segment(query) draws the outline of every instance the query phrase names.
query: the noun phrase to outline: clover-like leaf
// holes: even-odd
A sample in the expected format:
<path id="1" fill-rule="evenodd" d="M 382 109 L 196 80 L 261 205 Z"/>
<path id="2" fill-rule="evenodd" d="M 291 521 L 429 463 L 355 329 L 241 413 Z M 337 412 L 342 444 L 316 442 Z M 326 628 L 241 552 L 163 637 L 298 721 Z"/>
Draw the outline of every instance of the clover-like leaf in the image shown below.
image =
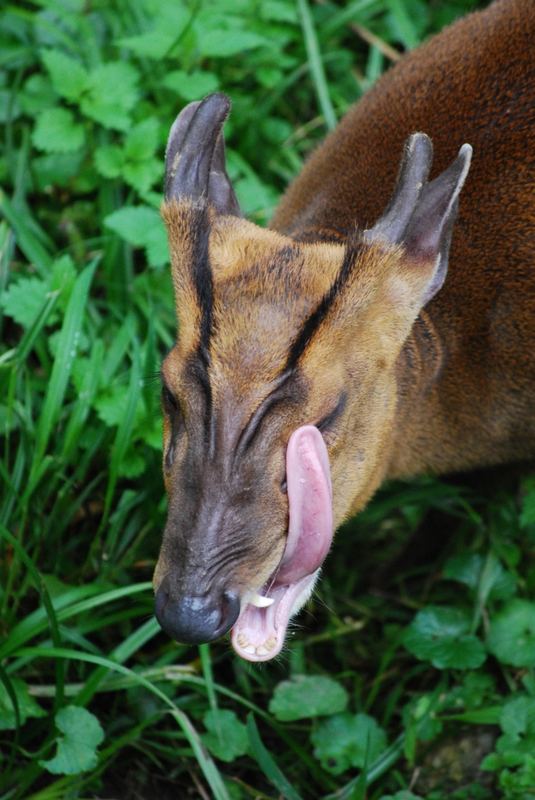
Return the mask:
<path id="1" fill-rule="evenodd" d="M 38 116 L 36 125 L 32 134 L 32 141 L 37 148 L 46 152 L 69 152 L 77 150 L 83 146 L 85 139 L 84 127 L 75 121 L 72 112 L 63 108 L 57 107 L 45 110 Z"/>
<path id="2" fill-rule="evenodd" d="M 104 732 L 97 718 L 84 708 L 76 706 L 66 706 L 57 713 L 55 720 L 56 726 L 63 735 L 58 741 L 56 755 L 51 759 L 38 762 L 52 774 L 74 775 L 94 768 L 98 762 L 97 751 L 98 745 L 104 740 Z"/>
<path id="3" fill-rule="evenodd" d="M 516 582 L 513 575 L 507 572 L 496 557 L 491 553 L 485 558 L 479 554 L 463 554 L 452 557 L 446 563 L 444 570 L 444 577 L 464 584 L 474 591 L 478 591 L 484 600 L 488 599 L 506 599 L 514 594 Z"/>
<path id="4" fill-rule="evenodd" d="M 421 610 L 407 629 L 404 636 L 405 647 L 419 659 L 430 662 L 437 668 L 473 669 L 479 667 L 486 660 L 486 653 L 480 640 L 474 635 L 469 633 L 470 627 L 470 619 L 462 610 L 455 608 L 430 606 Z"/>
<path id="5" fill-rule="evenodd" d="M 370 764 L 377 759 L 386 746 L 387 739 L 384 731 L 372 717 L 362 713 L 354 715 L 345 712 L 336 715 L 320 722 L 317 728 L 311 733 L 311 740 L 315 748 L 313 753 L 320 761 L 325 770 L 336 775 L 340 774 L 351 768 L 361 768 Z"/>
<path id="6" fill-rule="evenodd" d="M 121 175 L 124 165 L 124 152 L 118 145 L 102 145 L 95 150 L 95 165 L 99 173 L 106 178 L 115 178 Z"/>
<path id="7" fill-rule="evenodd" d="M 278 719 L 282 721 L 289 721 L 335 714 L 345 709 L 348 701 L 347 693 L 343 686 L 331 678 L 323 676 L 314 676 L 298 675 L 278 684 L 269 705 L 269 710 Z"/>
<path id="8" fill-rule="evenodd" d="M 535 667 L 535 603 L 517 598 L 512 600 L 498 613 L 491 620 L 490 630 L 487 639 L 487 645 L 490 652 L 502 663 L 518 667 Z"/>
<path id="9" fill-rule="evenodd" d="M 87 71 L 79 61 L 57 50 L 44 50 L 42 53 L 42 58 L 51 80 L 53 86 L 58 95 L 72 101 L 77 101 L 81 96 L 88 85 L 89 77 Z"/>
<path id="10" fill-rule="evenodd" d="M 248 751 L 248 738 L 246 725 L 241 722 L 233 711 L 225 710 L 209 710 L 204 714 L 203 721 L 208 732 L 202 735 L 202 741 L 210 752 L 217 758 L 226 762 L 231 762 Z"/>
<path id="11" fill-rule="evenodd" d="M 216 75 L 210 72 L 199 71 L 190 73 L 180 70 L 174 70 L 165 75 L 163 79 L 163 85 L 167 88 L 177 93 L 179 96 L 188 101 L 194 101 L 212 92 L 216 91 L 219 85 L 219 81 Z"/>
<path id="12" fill-rule="evenodd" d="M 105 127 L 120 130 L 127 130 L 130 124 L 129 112 L 133 107 L 138 97 L 138 84 L 139 76 L 137 71 L 131 64 L 122 62 L 108 62 L 98 66 L 89 74 L 88 89 L 81 100 L 80 107 L 84 114 L 98 122 Z"/>
<path id="13" fill-rule="evenodd" d="M 518 695 L 505 703 L 500 716 L 500 726 L 503 732 L 496 742 L 496 757 L 486 761 L 484 768 L 488 770 L 500 768 L 504 766 L 513 767 L 522 766 L 526 760 L 535 750 L 535 698 L 524 695 Z"/>

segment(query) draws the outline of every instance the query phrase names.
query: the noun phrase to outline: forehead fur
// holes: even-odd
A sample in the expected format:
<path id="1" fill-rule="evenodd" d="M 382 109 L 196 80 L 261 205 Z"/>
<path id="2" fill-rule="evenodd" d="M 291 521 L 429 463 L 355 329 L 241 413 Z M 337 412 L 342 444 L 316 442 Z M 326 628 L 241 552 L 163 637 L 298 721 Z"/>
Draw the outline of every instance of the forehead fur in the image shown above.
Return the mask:
<path id="1" fill-rule="evenodd" d="M 209 252 L 214 282 L 214 334 L 211 345 L 213 372 L 242 369 L 264 381 L 273 380 L 279 373 L 287 358 L 290 345 L 305 320 L 325 294 L 336 275 L 343 257 L 344 248 L 339 245 L 322 245 L 300 244 L 273 231 L 262 229 L 242 219 L 226 218 L 218 220 L 211 231 Z"/>
<path id="2" fill-rule="evenodd" d="M 315 325 L 311 348 L 306 343 L 302 351 L 302 365 L 307 373 L 326 368 L 343 355 L 345 339 L 362 338 L 363 350 L 372 354 L 379 344 L 377 334 L 385 341 L 398 330 L 400 320 L 395 307 L 401 308 L 405 317 L 407 308 L 404 296 L 411 280 L 411 271 L 405 274 L 401 249 L 366 243 L 358 239 L 345 245 L 334 243 L 300 243 L 275 231 L 263 229 L 241 218 L 215 214 L 209 209 L 197 210 L 189 203 L 174 203 L 164 206 L 163 213 L 168 228 L 172 257 L 173 278 L 180 326 L 179 353 L 187 359 L 199 346 L 203 301 L 193 271 L 200 268 L 195 242 L 206 240 L 202 256 L 207 265 L 210 284 L 210 376 L 216 395 L 230 387 L 241 394 L 247 388 L 253 392 L 279 376 L 288 358 L 291 346 L 302 334 L 310 319 L 324 303 L 328 324 Z"/>

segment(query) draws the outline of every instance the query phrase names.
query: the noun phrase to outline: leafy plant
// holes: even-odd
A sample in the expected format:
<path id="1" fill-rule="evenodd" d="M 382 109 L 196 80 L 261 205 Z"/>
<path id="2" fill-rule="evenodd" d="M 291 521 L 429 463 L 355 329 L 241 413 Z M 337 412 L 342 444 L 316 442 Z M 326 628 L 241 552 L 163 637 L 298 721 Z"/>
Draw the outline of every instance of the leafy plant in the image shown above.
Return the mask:
<path id="1" fill-rule="evenodd" d="M 534 793 L 533 731 L 535 478 L 506 471 L 483 486 L 428 479 L 387 487 L 336 539 L 311 617 L 280 661 L 256 670 L 236 661 L 224 644 L 199 650 L 169 642 L 152 617 L 151 576 L 166 512 L 160 466 L 159 363 L 176 335 L 166 236 L 159 214 L 165 138 L 182 105 L 218 88 L 232 96 L 233 112 L 227 130 L 229 170 L 245 213 L 260 224 L 267 222 L 280 194 L 326 131 L 402 53 L 477 4 L 472 0 L 428 4 L 418 0 L 353 0 L 347 3 L 282 0 L 145 0 L 85 3 L 76 0 L 7 4 L 0 13 L 0 120 L 3 130 L 0 158 L 0 485 L 0 799 L 175 796 L 201 791 L 217 799 L 280 796 L 294 800 L 316 797 L 443 800 L 447 797 L 524 799 Z M 480 771 L 454 790 L 444 785 L 433 766 L 446 739 L 460 731 L 493 733 Z M 431 516 L 435 522 L 437 549 L 421 558 L 415 545 L 407 559 L 405 544 Z M 398 564 L 389 581 L 374 576 Z"/>

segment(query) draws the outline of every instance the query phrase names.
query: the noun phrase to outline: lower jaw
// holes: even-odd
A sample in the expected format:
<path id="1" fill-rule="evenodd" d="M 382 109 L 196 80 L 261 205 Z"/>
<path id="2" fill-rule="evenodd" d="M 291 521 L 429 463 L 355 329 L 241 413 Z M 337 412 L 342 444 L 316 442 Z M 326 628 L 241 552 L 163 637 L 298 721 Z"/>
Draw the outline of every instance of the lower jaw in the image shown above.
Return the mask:
<path id="1" fill-rule="evenodd" d="M 288 586 L 273 587 L 269 592 L 269 596 L 274 598 L 274 603 L 266 608 L 260 608 L 247 604 L 242 610 L 239 617 L 232 630 L 231 635 L 232 646 L 237 654 L 246 660 L 256 662 L 267 661 L 277 656 L 283 647 L 287 629 L 290 618 L 299 611 L 311 595 L 320 570 L 313 573 Z"/>

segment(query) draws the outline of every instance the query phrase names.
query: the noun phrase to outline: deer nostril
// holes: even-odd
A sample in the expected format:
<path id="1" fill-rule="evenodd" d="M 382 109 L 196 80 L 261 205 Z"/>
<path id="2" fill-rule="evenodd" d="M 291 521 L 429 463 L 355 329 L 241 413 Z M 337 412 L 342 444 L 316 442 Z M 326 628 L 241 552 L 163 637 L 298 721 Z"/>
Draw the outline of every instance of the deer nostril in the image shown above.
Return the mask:
<path id="1" fill-rule="evenodd" d="M 168 575 L 162 582 L 156 593 L 155 602 L 155 614 L 159 623 L 165 632 L 173 638 L 180 642 L 196 644 L 212 641 L 227 632 L 237 619 L 240 609 L 240 600 L 239 595 L 232 591 L 226 590 L 221 593 L 213 592 L 202 595 L 187 595 L 175 596 L 170 590 L 171 584 Z"/>

